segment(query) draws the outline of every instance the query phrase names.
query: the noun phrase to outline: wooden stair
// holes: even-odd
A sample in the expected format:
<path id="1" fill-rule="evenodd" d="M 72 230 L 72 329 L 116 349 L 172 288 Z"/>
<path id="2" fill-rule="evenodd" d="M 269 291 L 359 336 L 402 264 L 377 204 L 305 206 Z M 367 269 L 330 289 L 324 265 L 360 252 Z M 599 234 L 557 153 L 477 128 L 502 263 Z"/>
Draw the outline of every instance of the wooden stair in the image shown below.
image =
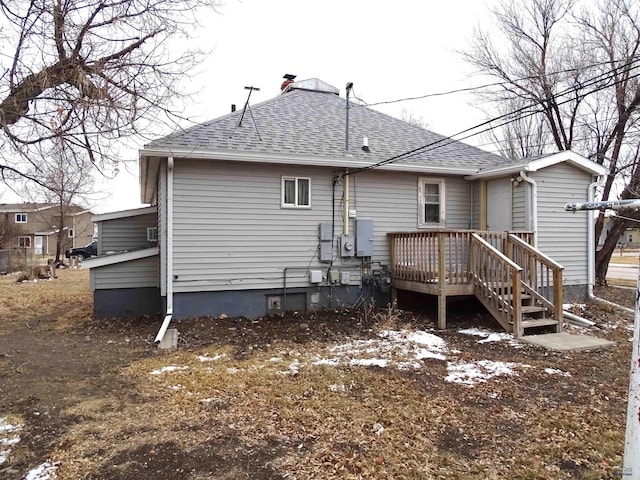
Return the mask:
<path id="1" fill-rule="evenodd" d="M 472 234 L 471 245 L 471 277 L 475 286 L 475 295 L 496 320 L 508 331 L 519 337 L 536 329 L 547 327 L 553 329 L 555 333 L 561 332 L 563 324 L 562 313 L 562 273 L 563 267 L 552 260 L 533 247 L 510 235 L 506 238 L 510 242 L 502 253 L 477 236 Z M 553 297 L 544 295 L 553 292 Z"/>

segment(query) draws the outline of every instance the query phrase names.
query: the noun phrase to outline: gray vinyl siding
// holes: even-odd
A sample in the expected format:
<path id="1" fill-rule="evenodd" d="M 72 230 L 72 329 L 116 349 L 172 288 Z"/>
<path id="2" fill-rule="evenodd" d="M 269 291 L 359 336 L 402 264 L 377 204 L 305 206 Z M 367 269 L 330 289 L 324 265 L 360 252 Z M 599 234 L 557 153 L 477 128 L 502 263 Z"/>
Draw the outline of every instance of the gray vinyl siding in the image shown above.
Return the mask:
<path id="1" fill-rule="evenodd" d="M 376 172 L 365 172 L 356 176 L 356 208 L 358 217 L 372 218 L 374 222 L 374 260 L 385 264 L 389 264 L 389 245 L 387 237 L 387 232 L 410 231 L 416 231 L 418 222 L 418 178 L 429 178 L 423 175 L 404 173 Z M 461 178 L 454 177 L 433 177 L 438 179 L 444 178 L 445 182 L 446 223 L 445 228 L 456 229 L 464 229 L 469 228 L 470 215 L 470 199 L 471 191 L 470 184 Z"/>
<path id="2" fill-rule="evenodd" d="M 512 190 L 512 224 L 514 230 L 531 230 L 529 214 L 527 208 L 529 192 L 530 187 L 528 183 L 522 182 L 518 186 L 514 186 Z"/>
<path id="3" fill-rule="evenodd" d="M 571 213 L 564 210 L 565 203 L 572 202 L 584 202 L 587 197 L 587 188 L 592 179 L 589 174 L 567 164 L 562 163 L 529 174 L 538 184 L 538 238 L 537 245 L 543 252 L 565 267 L 563 279 L 565 285 L 587 284 L 587 233 L 588 227 L 587 212 L 581 212 Z"/>
<path id="4" fill-rule="evenodd" d="M 330 169 L 271 165 L 248 165 L 231 162 L 198 161 L 177 159 L 174 170 L 174 204 L 173 211 L 174 255 L 173 262 L 174 288 L 175 293 L 209 290 L 238 290 L 256 288 L 271 288 L 283 286 L 285 267 L 287 271 L 287 287 L 309 286 L 306 268 L 326 270 L 327 264 L 319 264 L 317 255 L 318 243 L 318 223 L 331 221 L 331 202 L 333 175 Z M 281 208 L 281 176 L 311 177 L 311 208 Z"/>
<path id="5" fill-rule="evenodd" d="M 100 232 L 101 236 L 99 245 L 101 249 L 100 254 L 112 251 L 118 252 L 121 251 L 139 249 L 148 247 L 147 236 L 147 227 L 153 227 L 157 226 L 157 213 L 146 214 L 109 220 L 100 222 Z"/>
<path id="6" fill-rule="evenodd" d="M 469 182 L 472 191 L 471 196 L 472 205 L 471 206 L 472 224 L 471 228 L 474 229 L 479 230 L 481 227 L 480 223 L 481 219 L 481 184 L 479 181 Z"/>
<path id="7" fill-rule="evenodd" d="M 159 269 L 159 262 L 158 255 L 146 258 L 94 268 L 90 269 L 90 284 L 93 291 L 101 289 L 114 289 L 135 288 L 158 287 Z"/>
<path id="8" fill-rule="evenodd" d="M 278 288 L 284 285 L 285 268 L 287 272 L 287 287 L 310 286 L 306 269 L 318 269 L 326 273 L 329 265 L 318 261 L 318 224 L 332 222 L 332 189 L 335 172 L 328 168 L 267 165 L 177 159 L 174 170 L 174 250 L 173 272 L 175 292 Z M 416 231 L 418 218 L 417 191 L 419 175 L 406 173 L 365 172 L 350 176 L 350 209 L 356 210 L 358 218 L 371 218 L 374 224 L 374 261 L 389 263 L 389 249 L 386 233 L 392 231 Z M 461 178 L 445 177 L 446 228 L 468 228 L 470 220 L 470 184 Z M 351 273 L 351 285 L 359 285 L 361 258 L 340 258 L 335 249 L 338 238 L 343 232 L 343 178 L 335 184 L 334 268 Z M 311 209 L 281 208 L 281 176 L 311 177 Z M 354 235 L 355 219 L 349 219 L 350 235 Z"/>

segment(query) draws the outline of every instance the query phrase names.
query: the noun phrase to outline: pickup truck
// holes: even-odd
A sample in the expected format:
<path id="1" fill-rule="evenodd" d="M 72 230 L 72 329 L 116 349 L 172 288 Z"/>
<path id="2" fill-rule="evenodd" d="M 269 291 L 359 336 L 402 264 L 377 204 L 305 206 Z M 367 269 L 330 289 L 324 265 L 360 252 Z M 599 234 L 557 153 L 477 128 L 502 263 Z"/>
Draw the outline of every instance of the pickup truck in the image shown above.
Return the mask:
<path id="1" fill-rule="evenodd" d="M 65 253 L 65 257 L 68 258 L 75 256 L 80 262 L 86 258 L 97 255 L 97 240 L 87 245 L 82 247 L 77 247 L 69 249 Z"/>

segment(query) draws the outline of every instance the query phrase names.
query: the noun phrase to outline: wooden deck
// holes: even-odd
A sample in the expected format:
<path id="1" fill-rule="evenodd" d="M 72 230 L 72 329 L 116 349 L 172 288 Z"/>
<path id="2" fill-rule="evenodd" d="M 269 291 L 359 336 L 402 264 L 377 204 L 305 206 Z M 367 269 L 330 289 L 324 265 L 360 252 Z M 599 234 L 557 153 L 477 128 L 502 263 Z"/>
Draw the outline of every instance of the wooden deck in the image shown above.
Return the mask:
<path id="1" fill-rule="evenodd" d="M 562 267 L 532 246 L 533 232 L 497 232 L 462 230 L 430 230 L 414 232 L 397 232 L 389 233 L 391 253 L 392 288 L 438 296 L 438 328 L 446 329 L 446 301 L 448 296 L 475 295 L 503 327 L 518 337 L 522 336 L 526 328 L 554 325 L 559 332 L 562 326 Z"/>

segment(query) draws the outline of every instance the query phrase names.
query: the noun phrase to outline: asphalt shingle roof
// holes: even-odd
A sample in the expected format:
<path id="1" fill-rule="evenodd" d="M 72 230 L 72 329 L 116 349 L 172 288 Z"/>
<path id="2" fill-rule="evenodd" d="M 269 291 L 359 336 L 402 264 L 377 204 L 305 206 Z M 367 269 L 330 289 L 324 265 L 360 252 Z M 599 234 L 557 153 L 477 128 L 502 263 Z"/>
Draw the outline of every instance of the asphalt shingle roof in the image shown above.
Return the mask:
<path id="1" fill-rule="evenodd" d="M 513 163 L 508 159 L 421 128 L 372 109 L 354 104 L 350 106 L 349 137 L 349 157 L 346 157 L 345 144 L 345 99 L 331 93 L 295 88 L 269 100 L 251 107 L 251 114 L 247 111 L 241 126 L 235 126 L 242 114 L 241 110 L 159 139 L 145 146 L 145 148 L 171 151 L 184 150 L 286 155 L 305 157 L 347 158 L 374 163 L 381 162 L 426 145 L 432 145 L 396 163 L 418 163 L 436 168 L 461 168 L 478 170 Z M 363 136 L 368 137 L 369 152 L 362 151 Z M 255 120 L 256 128 L 251 117 L 252 113 Z"/>

